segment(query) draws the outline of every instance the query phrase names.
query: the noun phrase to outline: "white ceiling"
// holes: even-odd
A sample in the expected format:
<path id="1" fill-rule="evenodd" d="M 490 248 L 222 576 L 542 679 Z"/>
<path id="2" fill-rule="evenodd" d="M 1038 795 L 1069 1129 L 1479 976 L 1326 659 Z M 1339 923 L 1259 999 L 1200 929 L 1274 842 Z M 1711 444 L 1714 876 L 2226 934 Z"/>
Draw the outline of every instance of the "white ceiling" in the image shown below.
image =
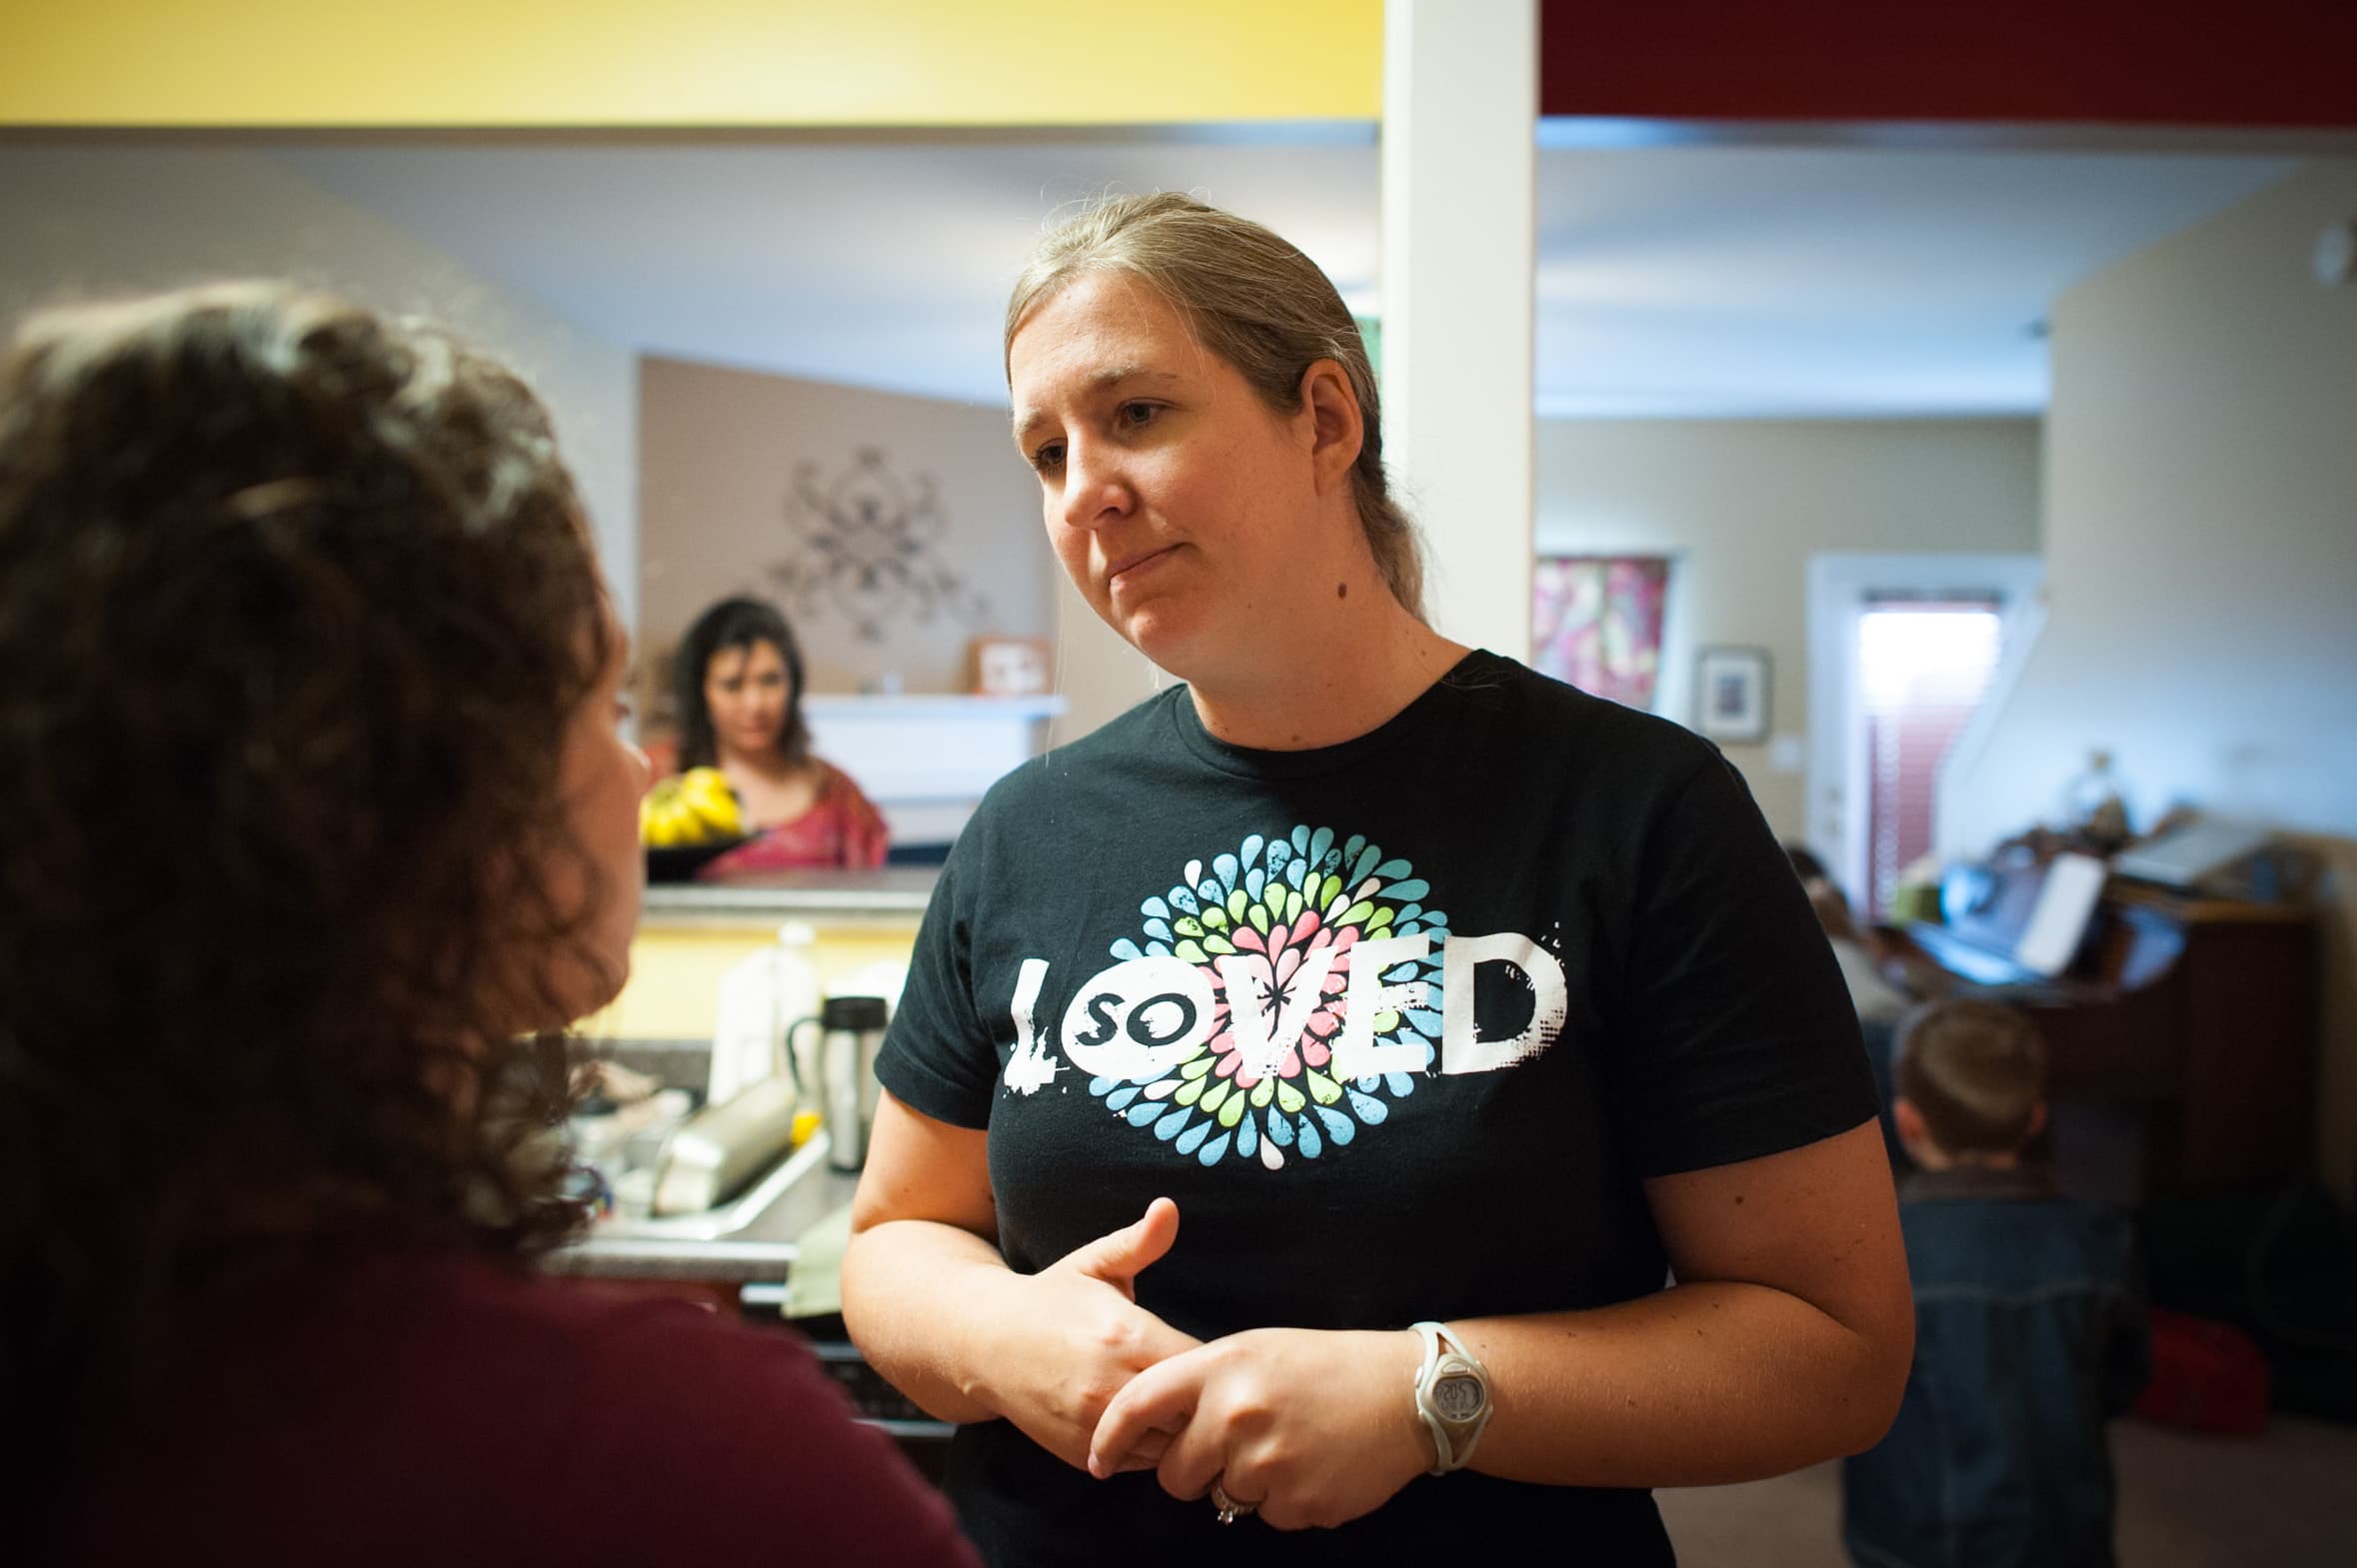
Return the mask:
<path id="1" fill-rule="evenodd" d="M 1044 222 L 1060 208 L 1100 192 L 1182 188 L 1279 229 L 1321 264 L 1356 310 L 1378 314 L 1378 158 L 1369 127 L 1265 135 L 1239 132 L 1107 140 L 823 140 L 752 145 L 295 145 L 273 154 L 303 176 L 410 229 L 474 269 L 600 337 L 642 352 L 975 402 L 1003 402 L 998 332 L 1007 289 Z M 2045 354 L 2035 331 L 2056 296 L 2089 273 L 2193 224 L 2290 172 L 2294 160 L 2267 156 L 1735 146 L 1564 147 L 1541 141 L 1538 166 L 1537 409 L 1545 416 L 1871 417 L 2034 413 L 2045 406 Z"/>

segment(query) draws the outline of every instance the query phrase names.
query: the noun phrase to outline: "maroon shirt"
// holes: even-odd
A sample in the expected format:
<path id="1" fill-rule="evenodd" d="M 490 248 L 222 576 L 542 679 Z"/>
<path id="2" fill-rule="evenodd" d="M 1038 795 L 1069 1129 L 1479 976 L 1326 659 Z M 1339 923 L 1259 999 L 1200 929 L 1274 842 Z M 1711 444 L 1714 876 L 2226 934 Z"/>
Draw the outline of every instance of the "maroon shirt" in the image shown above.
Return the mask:
<path id="1" fill-rule="evenodd" d="M 629 1297 L 478 1258 L 443 1253 L 378 1252 L 323 1259 L 299 1291 L 248 1315 L 231 1342 L 207 1348 L 235 1372 L 207 1408 L 173 1413 L 170 1441 L 113 1442 L 62 1490 L 54 1543 L 59 1563 L 172 1562 L 455 1568 L 465 1564 L 629 1565 L 746 1562 L 879 1565 L 973 1565 L 950 1508 L 880 1433 L 854 1423 L 846 1399 L 794 1334 L 744 1326 L 686 1302 Z"/>

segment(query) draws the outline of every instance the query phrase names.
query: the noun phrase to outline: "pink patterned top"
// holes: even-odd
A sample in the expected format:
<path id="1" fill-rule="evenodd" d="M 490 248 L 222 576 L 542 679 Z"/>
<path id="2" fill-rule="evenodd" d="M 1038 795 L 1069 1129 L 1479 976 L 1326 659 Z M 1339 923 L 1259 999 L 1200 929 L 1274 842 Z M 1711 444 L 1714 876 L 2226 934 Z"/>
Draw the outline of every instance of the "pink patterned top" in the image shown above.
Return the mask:
<path id="1" fill-rule="evenodd" d="M 740 874 L 796 868 L 873 868 L 884 864 L 890 836 L 882 816 L 849 776 L 822 761 L 824 776 L 817 800 L 807 811 L 789 821 L 761 827 L 751 839 L 708 862 L 696 873 L 699 880 L 713 880 Z"/>

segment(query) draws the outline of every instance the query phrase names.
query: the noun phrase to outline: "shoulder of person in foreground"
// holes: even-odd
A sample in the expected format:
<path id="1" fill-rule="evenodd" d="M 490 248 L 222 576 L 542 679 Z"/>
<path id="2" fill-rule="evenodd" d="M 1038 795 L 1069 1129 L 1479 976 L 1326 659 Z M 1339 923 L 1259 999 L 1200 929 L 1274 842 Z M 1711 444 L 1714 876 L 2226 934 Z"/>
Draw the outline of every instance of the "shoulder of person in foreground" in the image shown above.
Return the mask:
<path id="1" fill-rule="evenodd" d="M 114 1562 L 193 1553 L 198 1560 L 268 1562 L 563 1561 L 583 1568 L 812 1544 L 812 1560 L 915 1565 L 974 1563 L 949 1508 L 879 1432 L 856 1424 L 844 1397 L 793 1333 L 738 1325 L 686 1301 L 635 1295 L 590 1281 L 548 1278 L 519 1263 L 433 1247 L 374 1247 L 307 1253 L 274 1293 L 203 1339 L 232 1383 L 94 1449 L 56 1505 L 53 1561 Z"/>
<path id="2" fill-rule="evenodd" d="M 556 1331 L 548 1337 L 573 1363 L 576 1426 L 565 1433 L 571 1477 L 606 1500 L 599 1549 L 633 1540 L 668 1557 L 695 1558 L 705 1551 L 776 1551 L 808 1561 L 892 1565 L 968 1565 L 977 1561 L 947 1504 L 880 1431 L 855 1421 L 849 1402 L 796 1332 L 737 1323 L 689 1301 L 637 1297 L 583 1283 L 536 1279 L 518 1299 Z"/>

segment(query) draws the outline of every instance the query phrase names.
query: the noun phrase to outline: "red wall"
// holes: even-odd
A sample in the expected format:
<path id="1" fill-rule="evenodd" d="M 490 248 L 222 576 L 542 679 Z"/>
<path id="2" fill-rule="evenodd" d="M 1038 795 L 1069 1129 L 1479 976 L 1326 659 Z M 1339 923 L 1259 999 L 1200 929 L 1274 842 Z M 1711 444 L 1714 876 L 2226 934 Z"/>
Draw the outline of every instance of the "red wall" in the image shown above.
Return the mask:
<path id="1" fill-rule="evenodd" d="M 1540 113 L 1669 120 L 2022 122 L 2357 129 L 2357 0 L 1982 0 L 1931 7 L 1914 0 L 1540 0 Z"/>

